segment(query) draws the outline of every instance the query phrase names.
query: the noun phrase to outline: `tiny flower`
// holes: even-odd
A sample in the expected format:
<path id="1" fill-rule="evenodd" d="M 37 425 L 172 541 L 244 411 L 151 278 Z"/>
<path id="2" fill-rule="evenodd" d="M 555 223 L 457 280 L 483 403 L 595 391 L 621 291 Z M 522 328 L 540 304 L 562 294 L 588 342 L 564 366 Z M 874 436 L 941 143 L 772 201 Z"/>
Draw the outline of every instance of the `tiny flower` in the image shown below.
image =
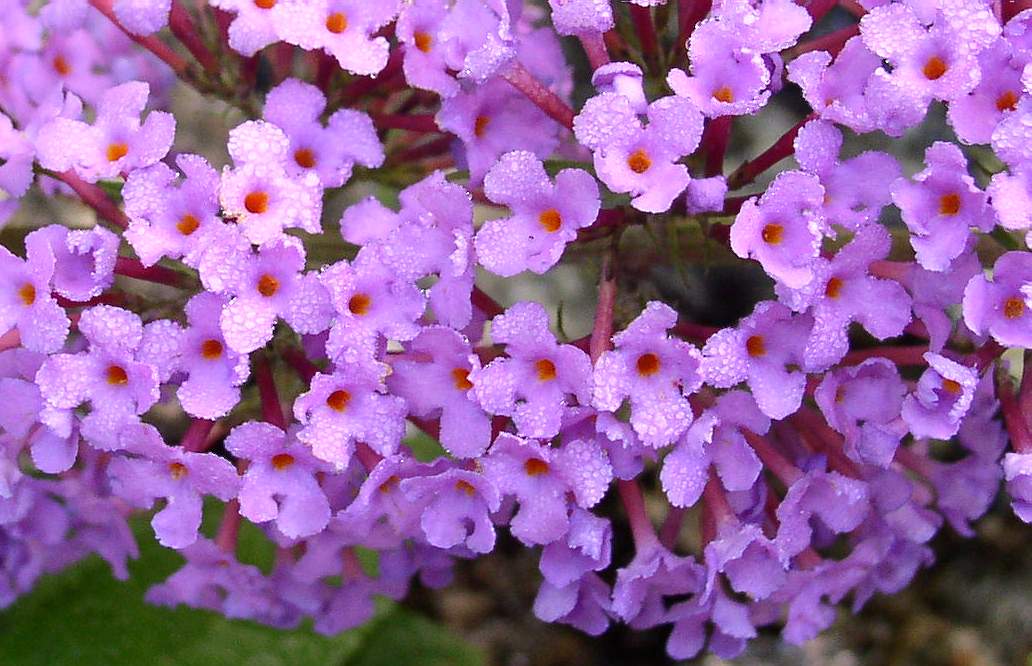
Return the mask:
<path id="1" fill-rule="evenodd" d="M 494 273 L 507 277 L 528 269 L 536 273 L 544 273 L 558 262 L 567 244 L 576 238 L 577 230 L 593 223 L 598 215 L 600 201 L 596 182 L 587 172 L 576 169 L 564 169 L 558 173 L 553 184 L 545 172 L 543 164 L 531 153 L 524 151 L 506 153 L 487 173 L 484 184 L 485 194 L 494 202 L 508 206 L 512 212 L 512 217 L 487 221 L 476 236 L 476 250 L 478 259 L 483 266 Z"/>
<path id="2" fill-rule="evenodd" d="M 982 75 L 979 84 L 967 95 L 954 100 L 949 106 L 948 119 L 959 137 L 964 143 L 983 144 L 990 143 L 994 129 L 1004 116 L 1016 108 L 1022 92 L 1021 67 L 1011 56 L 1012 47 L 1004 40 L 1000 40 L 980 54 L 978 59 Z"/>
<path id="3" fill-rule="evenodd" d="M 552 22 L 559 34 L 565 36 L 589 33 L 604 33 L 614 27 L 614 21 L 612 7 L 607 3 L 600 3 L 593 0 L 549 0 Z"/>
<path id="4" fill-rule="evenodd" d="M 1007 490 L 1011 497 L 1012 505 L 1016 515 L 1026 523 L 1032 523 L 1032 454 L 1024 453 L 1009 453 L 1004 456 L 1003 467 Z"/>
<path id="5" fill-rule="evenodd" d="M 19 335 L 21 342 L 27 349 L 42 353 L 56 352 L 62 347 L 68 335 L 70 324 L 68 317 L 52 296 L 51 285 L 55 269 L 55 256 L 38 231 L 26 238 L 26 259 L 22 260 L 13 254 L 5 247 L 0 246 L 0 304 L 0 335 L 14 329 Z"/>
<path id="6" fill-rule="evenodd" d="M 476 553 L 487 553 L 494 549 L 495 532 L 490 515 L 500 508 L 500 497 L 498 489 L 483 475 L 459 469 L 450 469 L 435 475 L 411 477 L 400 482 L 400 490 L 410 500 L 423 506 L 420 522 L 421 528 L 429 543 L 439 548 L 450 548 L 461 545 Z"/>
<path id="7" fill-rule="evenodd" d="M 673 308 L 658 302 L 650 302 L 644 311 L 625 330 L 614 337 L 615 350 L 604 353 L 596 364 L 593 405 L 598 409 L 616 413 L 626 399 L 630 400 L 631 410 L 630 423 L 644 444 L 656 448 L 661 448 L 671 443 L 687 429 L 692 421 L 692 411 L 686 397 L 701 386 L 700 355 L 697 349 L 684 341 L 671 337 L 665 332 L 676 324 L 677 316 Z"/>
<path id="8" fill-rule="evenodd" d="M 312 455 L 307 446 L 297 440 L 293 434 L 289 434 L 270 424 L 255 422 L 248 422 L 233 428 L 225 442 L 226 449 L 239 458 L 249 461 L 238 496 L 241 515 L 256 523 L 274 521 L 280 532 L 292 539 L 308 536 L 321 531 L 330 520 L 330 505 L 315 475 L 328 470 L 327 466 Z"/>
<path id="9" fill-rule="evenodd" d="M 1022 164 L 1013 168 L 1008 172 L 1002 172 L 993 176 L 987 191 L 1001 226 L 1009 230 L 1026 232 L 1026 246 L 1032 236 L 1032 168 L 1027 164 Z"/>
<path id="10" fill-rule="evenodd" d="M 144 36 L 157 32 L 168 24 L 169 14 L 171 8 L 172 0 L 116 0 L 113 5 L 113 10 L 121 25 L 132 34 Z"/>
<path id="11" fill-rule="evenodd" d="M 819 470 L 812 470 L 803 474 L 791 486 L 775 513 L 780 523 L 775 542 L 784 559 L 792 557 L 809 547 L 813 529 L 811 521 L 815 518 L 825 527 L 835 533 L 844 533 L 852 531 L 860 524 L 870 511 L 868 487 L 864 482 L 844 476 L 836 472 L 826 472 Z"/>
<path id="12" fill-rule="evenodd" d="M 219 318 L 228 301 L 225 297 L 203 292 L 188 300 L 185 310 L 189 326 L 182 336 L 178 369 L 188 375 L 176 393 L 186 413 L 199 418 L 213 419 L 225 416 L 240 400 L 240 387 L 250 375 L 248 357 L 231 349 L 224 338 L 219 325 Z"/>
<path id="13" fill-rule="evenodd" d="M 938 354 L 929 352 L 924 355 L 924 359 L 929 365 L 918 381 L 916 390 L 905 398 L 901 414 L 915 437 L 930 437 L 940 439 L 948 439 L 957 433 L 962 419 L 967 413 L 971 405 L 978 381 L 974 370 Z"/>
<path id="14" fill-rule="evenodd" d="M 983 274 L 977 274 L 971 278 L 964 293 L 963 306 L 964 323 L 975 333 L 981 335 L 987 332 L 1003 346 L 1032 347 L 1032 316 L 1029 312 L 1028 298 L 1022 288 L 1032 282 L 1032 257 L 1026 252 L 1007 252 L 998 258 L 993 268 L 993 278 L 990 282 Z"/>
<path id="15" fill-rule="evenodd" d="M 356 75 L 370 76 L 379 73 L 387 63 L 389 44 L 384 36 L 371 36 L 395 18 L 399 10 L 399 0 L 387 0 L 371 3 L 361 0 L 279 0 L 271 10 L 271 17 L 280 38 L 305 50 L 322 49 L 336 58 L 342 68 Z"/>
<path id="16" fill-rule="evenodd" d="M 84 181 L 93 182 L 156 163 L 165 156 L 171 146 L 175 130 L 175 120 L 171 114 L 158 111 L 151 112 L 142 124 L 139 118 L 146 104 L 150 89 L 146 82 L 133 81 L 109 89 L 103 95 L 97 107 L 96 119 L 92 125 L 66 118 L 56 118 L 41 128 L 37 143 L 39 161 L 44 167 L 58 171 L 73 169 Z"/>
<path id="17" fill-rule="evenodd" d="M 487 412 L 512 417 L 518 431 L 526 437 L 550 438 L 558 434 L 569 396 L 573 396 L 581 406 L 590 403 L 592 371 L 588 355 L 574 346 L 557 344 L 548 326 L 548 315 L 539 303 L 522 302 L 514 305 L 492 321 L 492 340 L 506 346 L 507 357 L 497 358 L 483 368 L 471 372 L 469 379 L 478 402 Z"/>
<path id="18" fill-rule="evenodd" d="M 259 50 L 280 40 L 271 11 L 277 5 L 277 0 L 208 0 L 210 5 L 234 15 L 228 29 L 229 46 L 238 53 L 246 57 L 254 56 Z"/>
<path id="19" fill-rule="evenodd" d="M 124 429 L 121 437 L 127 451 L 134 456 L 118 456 L 111 461 L 109 472 L 115 485 L 116 494 L 148 510 L 156 499 L 166 499 L 168 504 L 155 514 L 151 522 L 158 540 L 166 547 L 180 549 L 193 544 L 197 539 L 202 517 L 202 495 L 210 494 L 225 502 L 235 497 L 240 484 L 235 468 L 230 462 L 211 453 L 197 453 L 166 445 L 155 428 L 146 423 Z"/>

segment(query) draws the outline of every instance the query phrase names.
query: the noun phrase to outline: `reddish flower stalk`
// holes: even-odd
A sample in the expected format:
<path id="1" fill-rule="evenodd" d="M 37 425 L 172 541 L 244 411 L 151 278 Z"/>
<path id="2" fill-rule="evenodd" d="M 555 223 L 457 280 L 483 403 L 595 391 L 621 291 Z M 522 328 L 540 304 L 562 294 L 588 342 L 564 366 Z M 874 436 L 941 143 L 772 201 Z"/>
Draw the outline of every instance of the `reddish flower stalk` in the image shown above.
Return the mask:
<path id="1" fill-rule="evenodd" d="M 723 174 L 724 160 L 730 137 L 733 116 L 723 116 L 710 120 L 706 125 L 701 142 L 703 152 L 706 157 L 705 173 L 707 177 L 717 176 Z"/>
<path id="2" fill-rule="evenodd" d="M 804 4 L 805 8 L 811 16 L 815 24 L 818 21 L 822 18 L 838 4 L 838 0 L 812 0 L 808 3 Z"/>
<path id="3" fill-rule="evenodd" d="M 87 183 L 78 177 L 73 171 L 69 170 L 55 175 L 74 191 L 84 203 L 94 209 L 101 218 L 122 229 L 127 228 L 129 223 L 128 218 L 106 194 L 102 189 L 94 184 Z"/>
<path id="4" fill-rule="evenodd" d="M 601 33 L 594 32 L 581 35 L 578 37 L 587 57 L 592 70 L 594 70 L 610 62 L 610 57 L 605 42 Z"/>
<path id="5" fill-rule="evenodd" d="M 742 432 L 746 440 L 756 453 L 766 467 L 772 471 L 786 486 L 791 485 L 799 479 L 802 475 L 801 471 L 786 458 L 768 439 L 744 428 Z"/>
<path id="6" fill-rule="evenodd" d="M 652 59 L 656 56 L 658 40 L 650 8 L 637 5 L 631 5 L 629 9 L 641 47 L 642 53 L 646 59 Z"/>
<path id="7" fill-rule="evenodd" d="M 898 366 L 921 366 L 926 365 L 922 355 L 929 351 L 927 345 L 914 345 L 910 346 L 883 346 L 853 351 L 846 354 L 840 364 L 845 365 L 857 365 L 871 358 L 879 357 L 886 358 Z"/>
<path id="8" fill-rule="evenodd" d="M 617 293 L 617 287 L 615 257 L 615 249 L 611 249 L 603 258 L 599 280 L 598 299 L 594 323 L 589 345 L 589 355 L 593 364 L 597 362 L 600 356 L 610 348 L 613 331 L 614 310 Z"/>
<path id="9" fill-rule="evenodd" d="M 573 119 L 575 114 L 570 106 L 538 80 L 519 62 L 514 62 L 503 76 L 506 80 L 549 116 L 568 129 L 573 129 Z"/>
<path id="10" fill-rule="evenodd" d="M 20 346 L 21 340 L 19 332 L 17 328 L 14 328 L 2 335 L 0 335 L 0 352 Z"/>
<path id="11" fill-rule="evenodd" d="M 858 479 L 863 479 L 860 471 L 856 464 L 845 454 L 843 437 L 827 424 L 824 418 L 809 407 L 803 406 L 798 412 L 790 417 L 791 423 L 805 436 L 811 434 L 811 440 L 816 446 L 827 454 L 832 467 L 837 471 L 847 476 Z"/>
<path id="12" fill-rule="evenodd" d="M 861 19 L 868 12 L 860 3 L 855 0 L 839 0 L 838 5 L 848 12 Z"/>
<path id="13" fill-rule="evenodd" d="M 367 471 L 371 471 L 383 458 L 369 447 L 367 444 L 359 442 L 355 448 L 355 454 Z"/>
<path id="14" fill-rule="evenodd" d="M 265 421 L 285 431 L 287 427 L 287 421 L 278 395 L 272 370 L 267 352 L 258 355 L 256 361 L 255 375 L 260 397 L 262 416 Z"/>
<path id="15" fill-rule="evenodd" d="M 676 545 L 687 509 L 679 507 L 671 507 L 660 529 L 659 538 L 660 543 L 668 549 L 672 549 Z"/>
<path id="16" fill-rule="evenodd" d="M 786 61 L 808 52 L 821 50 L 829 52 L 833 56 L 837 55 L 849 39 L 859 34 L 859 24 L 854 24 L 800 43 L 785 53 Z"/>
<path id="17" fill-rule="evenodd" d="M 440 132 L 433 115 L 428 114 L 406 115 L 389 114 L 383 113 L 373 115 L 374 123 L 378 129 L 398 129 L 426 133 L 433 133 Z"/>
<path id="18" fill-rule="evenodd" d="M 679 37 L 676 46 L 679 49 L 686 48 L 686 44 L 697 24 L 709 13 L 712 4 L 712 0 L 679 0 L 678 5 Z"/>
<path id="19" fill-rule="evenodd" d="M 90 4 L 99 11 L 110 21 L 136 43 L 149 51 L 165 63 L 181 78 L 185 78 L 189 66 L 188 62 L 172 49 L 154 36 L 141 37 L 130 33 L 118 20 L 113 10 L 113 0 L 90 0 Z"/>
<path id="20" fill-rule="evenodd" d="M 705 341 L 719 330 L 718 328 L 681 320 L 680 319 L 672 330 L 673 333 L 689 340 L 701 341 Z"/>
<path id="21" fill-rule="evenodd" d="M 706 484 L 703 491 L 702 518 L 700 522 L 702 540 L 704 544 L 708 544 L 716 537 L 719 525 L 729 518 L 734 516 L 734 511 L 730 505 L 723 487 L 712 466 L 711 466 Z"/>
<path id="22" fill-rule="evenodd" d="M 184 288 L 184 282 L 181 274 L 170 269 L 160 266 L 145 267 L 137 260 L 126 257 L 117 257 L 114 269 L 115 274 L 130 278 L 178 288 Z"/>
<path id="23" fill-rule="evenodd" d="M 729 190 L 736 190 L 754 181 L 756 177 L 782 160 L 794 154 L 794 141 L 801 128 L 808 122 L 817 117 L 817 113 L 811 113 L 790 129 L 764 152 L 752 160 L 741 165 L 728 179 Z"/>
<path id="24" fill-rule="evenodd" d="M 210 446 L 212 442 L 210 435 L 216 422 L 212 420 L 193 418 L 186 432 L 182 437 L 181 444 L 184 450 L 192 452 L 202 452 L 207 450 Z"/>
<path id="25" fill-rule="evenodd" d="M 281 351 L 281 356 L 295 371 L 298 375 L 306 384 L 310 383 L 312 379 L 319 371 L 318 367 L 308 359 L 308 358 L 301 349 L 291 347 Z"/>
<path id="26" fill-rule="evenodd" d="M 430 157 L 437 157 L 447 152 L 450 148 L 455 138 L 450 135 L 446 135 L 421 144 L 397 153 L 392 154 L 387 161 L 387 166 L 403 164 L 409 164 Z"/>
<path id="27" fill-rule="evenodd" d="M 215 540 L 216 545 L 224 552 L 231 554 L 235 552 L 238 539 L 241 517 L 239 513 L 239 501 L 235 499 L 226 503 L 218 531 Z"/>
<path id="28" fill-rule="evenodd" d="M 626 511 L 637 552 L 641 552 L 653 547 L 659 543 L 655 530 L 646 512 L 644 498 L 642 491 L 636 480 L 617 480 L 617 489 L 623 505 Z"/>
<path id="29" fill-rule="evenodd" d="M 1019 453 L 1032 453 L 1032 434 L 1025 416 L 1016 398 L 1012 382 L 1007 380 L 998 383 L 998 398 L 1001 404 L 1001 408 L 1006 428 L 1010 437 L 1012 448 Z"/>
<path id="30" fill-rule="evenodd" d="M 179 0 L 173 0 L 169 18 L 169 24 L 171 32 L 186 48 L 209 74 L 214 74 L 218 72 L 219 66 L 215 57 L 202 41 L 195 25 L 189 13 L 183 6 Z"/>
<path id="31" fill-rule="evenodd" d="M 474 286 L 471 297 L 473 305 L 484 313 L 487 317 L 492 318 L 504 312 L 504 308 L 500 305 L 490 296 L 484 292 L 478 287 Z"/>

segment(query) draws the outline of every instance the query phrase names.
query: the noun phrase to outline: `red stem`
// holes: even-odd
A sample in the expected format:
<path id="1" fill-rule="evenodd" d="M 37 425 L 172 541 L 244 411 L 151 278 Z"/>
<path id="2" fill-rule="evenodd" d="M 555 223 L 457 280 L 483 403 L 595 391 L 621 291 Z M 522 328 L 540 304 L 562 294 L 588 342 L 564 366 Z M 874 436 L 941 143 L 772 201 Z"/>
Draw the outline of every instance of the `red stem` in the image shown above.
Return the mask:
<path id="1" fill-rule="evenodd" d="M 138 36 L 131 33 L 119 22 L 113 10 L 113 0 L 90 0 L 90 4 L 99 11 L 110 21 L 136 43 L 149 51 L 164 62 L 181 78 L 185 76 L 189 66 L 186 60 L 153 35 L 144 37 Z"/>
<path id="2" fill-rule="evenodd" d="M 370 473 L 383 458 L 369 447 L 367 444 L 359 442 L 355 448 L 355 455 L 366 469 Z"/>
<path id="3" fill-rule="evenodd" d="M 302 350 L 295 348 L 287 348 L 281 351 L 281 356 L 295 371 L 298 375 L 306 384 L 310 384 L 313 377 L 319 372 L 319 368 L 306 356 Z"/>
<path id="4" fill-rule="evenodd" d="M 138 260 L 127 257 L 117 257 L 114 269 L 115 274 L 130 278 L 178 288 L 184 288 L 182 275 L 170 269 L 160 266 L 143 266 Z"/>
<path id="5" fill-rule="evenodd" d="M 846 354 L 840 364 L 845 365 L 857 365 L 870 358 L 881 357 L 887 359 L 898 366 L 922 366 L 926 364 L 923 354 L 929 351 L 927 345 L 916 345 L 912 346 L 878 347 L 853 351 Z"/>
<path id="6" fill-rule="evenodd" d="M 838 0 L 810 0 L 805 7 L 810 14 L 815 24 L 837 5 Z"/>
<path id="7" fill-rule="evenodd" d="M 650 8 L 638 5 L 631 5 L 629 9 L 633 21 L 643 54 L 646 59 L 650 59 L 657 54 L 657 37 Z"/>
<path id="8" fill-rule="evenodd" d="M 512 85 L 549 116 L 568 129 L 572 130 L 573 124 L 574 112 L 570 106 L 538 80 L 519 62 L 514 62 L 503 76 Z"/>
<path id="9" fill-rule="evenodd" d="M 71 188 L 83 202 L 95 210 L 100 217 L 120 228 L 124 229 L 128 227 L 129 221 L 127 217 L 107 195 L 102 189 L 94 184 L 88 183 L 79 178 L 72 170 L 57 174 L 57 177 Z"/>
<path id="10" fill-rule="evenodd" d="M 1012 449 L 1020 453 L 1032 453 L 1032 434 L 1029 429 L 1028 423 L 1015 396 L 1011 381 L 1000 382 L 997 393 L 1000 401 L 1005 424 L 1011 440 Z"/>
<path id="11" fill-rule="evenodd" d="M 610 59 L 606 45 L 601 33 L 594 32 L 580 35 L 579 39 L 591 67 L 593 71 L 609 63 Z"/>
<path id="12" fill-rule="evenodd" d="M 811 113 L 790 129 L 764 152 L 752 160 L 741 165 L 728 179 L 728 190 L 736 190 L 752 182 L 758 176 L 776 164 L 794 153 L 794 141 L 801 128 L 808 122 L 817 117 L 817 113 Z"/>
<path id="13" fill-rule="evenodd" d="M 209 438 L 216 421 L 194 418 L 191 422 L 181 441 L 181 445 L 184 450 L 191 452 L 201 452 L 205 451 L 209 448 L 211 443 Z"/>
<path id="14" fill-rule="evenodd" d="M 238 539 L 241 517 L 239 513 L 239 501 L 235 499 L 226 503 L 218 531 L 215 540 L 216 545 L 224 552 L 232 554 L 235 552 Z"/>
<path id="15" fill-rule="evenodd" d="M 756 453 L 766 467 L 772 471 L 782 482 L 789 486 L 796 482 L 802 475 L 799 469 L 788 460 L 768 439 L 744 428 L 742 432 L 746 440 Z"/>
<path id="16" fill-rule="evenodd" d="M 389 129 L 399 129 L 417 132 L 430 133 L 436 133 L 440 131 L 433 115 L 427 114 L 404 115 L 390 114 L 373 114 L 373 120 L 378 129 L 384 130 Z"/>
<path id="17" fill-rule="evenodd" d="M 260 397 L 263 420 L 285 431 L 287 427 L 287 421 L 280 402 L 268 356 L 265 352 L 257 356 L 255 375 Z"/>
<path id="18" fill-rule="evenodd" d="M 678 7 L 679 33 L 676 48 L 686 48 L 686 44 L 694 30 L 696 25 L 709 13 L 712 4 L 712 0 L 679 0 Z"/>
<path id="19" fill-rule="evenodd" d="M 219 67 L 215 57 L 204 44 L 188 11 L 184 8 L 179 0 L 173 0 L 169 20 L 170 29 L 173 34 L 187 49 L 209 74 L 217 74 Z"/>
<path id="20" fill-rule="evenodd" d="M 789 60 L 811 51 L 826 51 L 834 57 L 839 53 L 849 39 L 859 34 L 859 24 L 853 24 L 798 44 L 798 45 L 786 52 L 786 59 Z"/>
<path id="21" fill-rule="evenodd" d="M 661 527 L 659 537 L 660 543 L 669 550 L 674 548 L 677 542 L 687 509 L 679 507 L 671 507 Z"/>
<path id="22" fill-rule="evenodd" d="M 492 318 L 503 313 L 505 309 L 500 305 L 490 296 L 484 292 L 478 287 L 474 286 L 471 296 L 473 305 L 483 312 L 488 318 Z"/>
<path id="23" fill-rule="evenodd" d="M 617 294 L 617 287 L 615 257 L 615 250 L 611 249 L 603 258 L 599 283 L 599 292 L 593 328 L 589 345 L 589 355 L 593 364 L 597 362 L 601 355 L 610 348 L 613 331 L 613 323 L 615 303 Z"/>
<path id="24" fill-rule="evenodd" d="M 723 174 L 724 159 L 729 142 L 733 116 L 722 116 L 711 120 L 706 124 L 701 143 L 706 159 L 705 174 L 709 177 Z"/>
<path id="25" fill-rule="evenodd" d="M 635 480 L 617 480 L 617 486 L 618 492 L 626 512 L 637 551 L 642 552 L 658 544 L 658 538 L 646 512 L 643 494 L 640 487 Z"/>

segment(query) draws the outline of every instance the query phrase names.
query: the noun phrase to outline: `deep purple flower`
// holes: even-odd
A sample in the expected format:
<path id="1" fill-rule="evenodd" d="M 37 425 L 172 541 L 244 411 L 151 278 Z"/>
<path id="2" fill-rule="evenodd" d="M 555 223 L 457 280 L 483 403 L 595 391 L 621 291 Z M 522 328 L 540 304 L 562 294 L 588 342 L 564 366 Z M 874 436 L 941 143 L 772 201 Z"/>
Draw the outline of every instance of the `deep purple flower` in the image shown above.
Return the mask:
<path id="1" fill-rule="evenodd" d="M 1007 492 L 1011 495 L 1012 506 L 1016 515 L 1023 521 L 1027 523 L 1032 523 L 1032 454 L 1026 453 L 1008 453 L 1004 458 L 1003 463 L 1004 475 L 1007 485 Z"/>
<path id="2" fill-rule="evenodd" d="M 407 498 L 423 507 L 420 520 L 422 530 L 429 543 L 439 548 L 450 548 L 461 545 L 476 553 L 487 553 L 494 549 L 495 533 L 490 514 L 498 510 L 501 502 L 499 491 L 485 475 L 458 469 L 450 469 L 431 476 L 418 476 L 400 481 L 400 490 Z"/>

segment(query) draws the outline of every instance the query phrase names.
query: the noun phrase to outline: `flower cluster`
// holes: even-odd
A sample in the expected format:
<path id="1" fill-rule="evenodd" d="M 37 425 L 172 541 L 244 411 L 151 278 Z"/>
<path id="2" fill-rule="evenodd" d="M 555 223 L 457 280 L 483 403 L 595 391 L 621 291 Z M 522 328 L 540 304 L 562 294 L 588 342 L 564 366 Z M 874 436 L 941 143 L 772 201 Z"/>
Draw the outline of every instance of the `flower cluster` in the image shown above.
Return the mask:
<path id="1" fill-rule="evenodd" d="M 762 626 L 777 625 L 788 643 L 805 642 L 830 625 L 843 598 L 858 610 L 873 594 L 897 592 L 934 559 L 928 542 L 944 524 L 967 536 L 1004 484 L 1018 518 L 1032 523 L 1032 374 L 1017 364 L 1032 337 L 1032 9 L 978 0 L 804 3 L 781 0 L 550 0 L 547 5 L 516 0 L 216 0 L 201 8 L 174 0 L 6 1 L 0 25 L 0 216 L 0 402 L 0 608 L 29 591 L 38 578 L 97 552 L 120 578 L 137 549 L 128 518 L 149 511 L 155 540 L 183 555 L 184 566 L 147 595 L 154 604 L 194 606 L 285 628 L 311 618 L 318 632 L 340 632 L 371 617 L 374 597 L 401 598 L 416 578 L 432 588 L 448 584 L 455 562 L 491 553 L 504 534 L 541 553 L 535 615 L 596 635 L 618 621 L 640 630 L 666 626 L 670 656 L 738 655 Z M 735 321 L 694 321 L 641 286 L 640 265 L 666 261 L 678 269 L 704 254 L 731 265 L 757 264 L 771 287 Z M 591 334 L 571 340 L 545 305 L 524 299 L 501 305 L 478 284 L 478 268 L 501 278 L 602 264 Z M 177 120 L 166 108 L 173 76 L 245 114 L 224 139 L 229 160 L 175 151 Z M 728 170 L 735 116 L 756 116 L 800 93 L 813 111 L 760 154 Z M 930 121 L 940 107 L 959 142 L 933 141 L 915 174 L 890 152 L 862 150 L 864 134 L 896 136 Z M 81 201 L 96 213 L 96 225 L 44 223 L 31 211 L 29 194 Z M 240 521 L 255 523 L 278 550 L 274 569 L 264 572 L 235 558 Z M 592 68 L 591 81 L 575 81 L 569 49 L 581 48 Z M 206 502 L 225 506 L 218 529 L 203 528 Z M 439 445 L 429 457 L 413 449 L 415 430 Z M 614 559 L 613 542 L 633 542 L 633 558 Z M 376 573 L 360 566 L 359 549 L 376 553 Z M 590 93 L 577 111 L 571 104 L 575 83 Z M 620 510 L 600 509 L 607 493 L 618 496 Z"/>

